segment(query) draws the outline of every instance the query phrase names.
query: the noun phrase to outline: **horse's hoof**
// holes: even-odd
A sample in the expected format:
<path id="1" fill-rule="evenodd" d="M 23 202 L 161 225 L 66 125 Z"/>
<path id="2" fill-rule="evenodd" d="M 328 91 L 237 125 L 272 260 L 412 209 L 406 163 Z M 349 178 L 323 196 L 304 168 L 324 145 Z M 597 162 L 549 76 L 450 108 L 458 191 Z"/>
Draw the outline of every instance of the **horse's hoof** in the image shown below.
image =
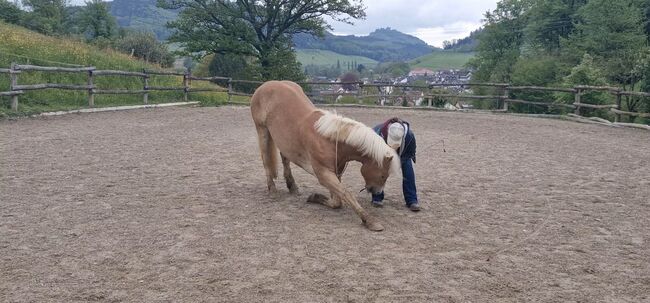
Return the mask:
<path id="1" fill-rule="evenodd" d="M 384 227 L 379 223 L 375 221 L 370 221 L 365 223 L 366 226 L 369 230 L 378 232 L 384 230 Z"/>
<path id="2" fill-rule="evenodd" d="M 293 188 L 289 188 L 289 190 L 290 194 L 295 195 L 299 195 L 300 193 L 297 187 L 291 187 Z"/>
<path id="3" fill-rule="evenodd" d="M 268 192 L 271 194 L 276 194 L 277 192 L 277 190 L 275 186 L 268 186 Z"/>

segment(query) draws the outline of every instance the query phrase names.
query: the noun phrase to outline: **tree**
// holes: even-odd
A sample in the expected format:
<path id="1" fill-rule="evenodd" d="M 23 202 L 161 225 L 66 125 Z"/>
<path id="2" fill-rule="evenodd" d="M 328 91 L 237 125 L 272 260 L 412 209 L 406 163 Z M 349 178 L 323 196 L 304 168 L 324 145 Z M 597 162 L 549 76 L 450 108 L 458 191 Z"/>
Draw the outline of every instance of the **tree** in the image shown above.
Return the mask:
<path id="1" fill-rule="evenodd" d="M 65 8 L 67 4 L 67 0 L 23 0 L 22 3 L 30 12 L 25 17 L 24 25 L 31 29 L 48 35 L 64 33 L 64 23 L 66 15 L 65 12 Z"/>
<path id="2" fill-rule="evenodd" d="M 531 6 L 531 0 L 504 0 L 497 3 L 497 7 L 494 11 L 485 13 L 485 27 L 483 31 L 479 36 L 479 43 L 477 47 L 477 57 L 468 64 L 477 70 L 473 75 L 474 80 L 481 82 L 508 82 L 514 65 L 517 61 L 521 53 L 521 48 L 524 42 L 524 28 L 526 24 L 526 13 Z"/>
<path id="3" fill-rule="evenodd" d="M 643 12 L 639 6 L 635 4 L 636 0 L 620 0 L 616 1 L 602 0 L 591 0 L 578 11 L 578 17 L 580 22 L 576 24 L 576 30 L 566 42 L 567 57 L 573 55 L 576 61 L 584 54 L 592 55 L 596 64 L 600 65 L 611 81 L 632 89 L 642 78 L 641 71 L 637 68 L 639 61 L 644 60 L 647 39 L 643 17 Z"/>
<path id="4" fill-rule="evenodd" d="M 232 53 L 256 58 L 263 79 L 268 80 L 277 75 L 273 70 L 284 66 L 288 63 L 277 59 L 292 59 L 284 53 L 291 48 L 291 38 L 294 34 L 303 33 L 322 35 L 325 29 L 330 29 L 323 17 L 352 24 L 351 20 L 366 17 L 361 0 L 323 0 L 319 1 L 307 0 L 238 0 L 234 1 L 222 0 L 207 1 L 203 0 L 158 0 L 158 5 L 163 8 L 181 10 L 179 18 L 168 25 L 176 31 L 169 40 L 181 43 L 187 52 L 194 53 L 208 52 L 223 54 Z"/>
<path id="5" fill-rule="evenodd" d="M 169 52 L 166 46 L 158 41 L 154 33 L 148 32 L 134 32 L 132 33 L 128 33 L 125 37 L 118 39 L 115 43 L 115 47 L 122 52 L 129 54 L 146 61 L 160 64 L 164 67 L 171 67 L 174 61 L 174 57 Z"/>
<path id="6" fill-rule="evenodd" d="M 114 37 L 117 33 L 117 24 L 115 18 L 109 12 L 106 3 L 101 0 L 92 0 L 90 1 L 86 1 L 86 5 L 82 10 L 80 19 L 78 22 L 80 27 L 84 32 L 84 34 L 88 40 L 94 40 L 98 38 L 106 38 L 108 39 Z"/>
<path id="7" fill-rule="evenodd" d="M 534 2 L 527 14 L 527 20 L 525 29 L 526 41 L 531 44 L 533 49 L 541 49 L 550 53 L 557 53 L 561 48 L 560 40 L 568 38 L 573 31 L 578 18 L 576 14 L 577 10 L 586 4 L 588 0 L 540 0 Z"/>
<path id="8" fill-rule="evenodd" d="M 0 19 L 8 23 L 16 24 L 20 23 L 23 17 L 23 13 L 17 5 L 6 0 L 0 0 Z"/>
<path id="9" fill-rule="evenodd" d="M 343 89 L 347 91 L 352 91 L 358 88 L 357 83 L 358 81 L 359 83 L 359 76 L 360 75 L 355 72 L 348 72 L 340 77 L 340 81 L 343 83 L 348 83 L 346 84 L 342 84 Z"/>

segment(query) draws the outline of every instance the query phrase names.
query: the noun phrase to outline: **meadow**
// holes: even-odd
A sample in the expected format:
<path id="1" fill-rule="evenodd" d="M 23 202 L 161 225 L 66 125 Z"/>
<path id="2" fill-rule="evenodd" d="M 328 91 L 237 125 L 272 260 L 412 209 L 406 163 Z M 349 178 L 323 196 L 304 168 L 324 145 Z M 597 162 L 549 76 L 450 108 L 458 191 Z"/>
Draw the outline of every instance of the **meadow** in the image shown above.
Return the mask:
<path id="1" fill-rule="evenodd" d="M 0 68 L 9 68 L 12 63 L 46 66 L 72 67 L 93 66 L 99 69 L 105 69 L 140 72 L 144 69 L 149 70 L 162 70 L 161 66 L 136 59 L 111 49 L 102 49 L 74 39 L 45 36 L 20 27 L 0 22 Z M 0 116 L 30 115 L 42 112 L 76 109 L 88 107 L 87 93 L 82 91 L 69 91 L 51 89 L 27 92 L 19 97 L 18 112 L 11 111 L 9 97 L 0 97 Z M 53 83 L 85 85 L 87 80 L 87 75 L 80 73 L 58 73 L 26 71 L 18 75 L 18 85 Z M 141 90 L 144 85 L 142 78 L 113 76 L 95 77 L 94 83 L 98 89 L 122 89 Z M 96 95 L 95 100 L 95 107 L 101 107 L 142 104 L 142 95 Z M 189 99 L 206 104 L 215 105 L 226 103 L 228 96 L 224 93 L 191 93 Z M 151 92 L 149 96 L 149 103 L 153 104 L 178 101 L 182 99 L 182 92 Z M 182 86 L 182 76 L 152 76 L 149 81 L 149 86 L 157 86 L 178 87 Z M 8 74 L 0 74 L 0 91 L 9 91 L 10 82 Z M 215 87 L 213 84 L 195 81 L 191 84 L 193 88 Z"/>

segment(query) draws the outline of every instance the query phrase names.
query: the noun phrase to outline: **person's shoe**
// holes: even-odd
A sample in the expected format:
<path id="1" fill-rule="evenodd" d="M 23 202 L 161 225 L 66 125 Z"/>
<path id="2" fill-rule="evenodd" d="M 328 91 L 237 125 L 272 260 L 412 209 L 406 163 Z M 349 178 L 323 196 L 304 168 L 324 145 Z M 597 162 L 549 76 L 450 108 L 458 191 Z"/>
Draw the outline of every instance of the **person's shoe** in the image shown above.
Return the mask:
<path id="1" fill-rule="evenodd" d="M 407 206 L 411 211 L 415 212 L 419 212 L 421 209 L 420 204 L 416 202 L 417 203 L 413 203 Z"/>
<path id="2" fill-rule="evenodd" d="M 372 201 L 372 205 L 375 207 L 383 207 L 384 205 L 383 201 Z"/>

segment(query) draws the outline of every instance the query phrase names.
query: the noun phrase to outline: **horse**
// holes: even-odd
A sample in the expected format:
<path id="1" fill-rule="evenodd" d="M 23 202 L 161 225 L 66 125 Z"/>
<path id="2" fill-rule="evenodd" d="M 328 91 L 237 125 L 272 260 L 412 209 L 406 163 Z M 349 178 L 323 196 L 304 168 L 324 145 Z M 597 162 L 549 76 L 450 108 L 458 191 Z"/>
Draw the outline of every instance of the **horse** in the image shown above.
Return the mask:
<path id="1" fill-rule="evenodd" d="M 298 84 L 288 81 L 269 81 L 261 85 L 252 96 L 250 108 L 258 136 L 259 147 L 267 181 L 267 188 L 271 194 L 277 191 L 274 181 L 277 177 L 278 149 L 281 159 L 287 188 L 291 194 L 298 194 L 298 188 L 291 172 L 290 163 L 293 163 L 317 178 L 318 182 L 330 191 L 330 198 L 317 194 L 312 194 L 307 201 L 322 204 L 334 209 L 340 208 L 343 202 L 351 206 L 367 228 L 373 231 L 383 231 L 383 226 L 362 208 L 353 194 L 347 191 L 341 181 L 341 177 L 348 162 L 357 161 L 361 163 L 361 173 L 365 182 L 365 191 L 376 194 L 381 193 L 389 176 L 400 171 L 400 160 L 394 149 L 390 148 L 381 137 L 370 128 L 359 122 L 315 107 Z"/>

